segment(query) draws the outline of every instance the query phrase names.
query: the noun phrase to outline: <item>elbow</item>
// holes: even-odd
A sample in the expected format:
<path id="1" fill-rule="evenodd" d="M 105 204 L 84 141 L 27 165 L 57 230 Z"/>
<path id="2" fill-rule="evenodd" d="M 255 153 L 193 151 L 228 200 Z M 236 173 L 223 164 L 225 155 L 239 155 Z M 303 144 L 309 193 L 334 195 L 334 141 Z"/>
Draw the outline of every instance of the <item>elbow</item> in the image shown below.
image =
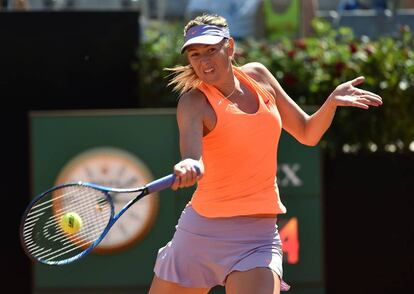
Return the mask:
<path id="1" fill-rule="evenodd" d="M 315 141 L 310 141 L 303 144 L 309 146 L 311 147 L 314 147 L 318 145 L 319 141 L 319 140 Z"/>
<path id="2" fill-rule="evenodd" d="M 314 146 L 318 145 L 323 135 L 323 133 L 319 132 L 315 132 L 310 130 L 306 127 L 306 123 L 302 128 L 297 128 L 296 131 L 290 132 L 295 139 L 299 142 L 304 145 L 313 147 Z"/>
<path id="3" fill-rule="evenodd" d="M 302 139 L 301 143 L 307 146 L 313 147 L 319 144 L 320 141 L 323 135 L 323 132 L 317 132 L 310 130 L 312 129 L 305 128 L 302 135 Z"/>
<path id="4" fill-rule="evenodd" d="M 298 141 L 301 143 L 301 144 L 312 147 L 317 146 L 319 143 L 321 138 L 307 138 L 305 137 Z"/>
<path id="5" fill-rule="evenodd" d="M 310 147 L 314 147 L 318 145 L 319 141 L 319 140 L 317 141 L 301 141 L 302 144 Z"/>

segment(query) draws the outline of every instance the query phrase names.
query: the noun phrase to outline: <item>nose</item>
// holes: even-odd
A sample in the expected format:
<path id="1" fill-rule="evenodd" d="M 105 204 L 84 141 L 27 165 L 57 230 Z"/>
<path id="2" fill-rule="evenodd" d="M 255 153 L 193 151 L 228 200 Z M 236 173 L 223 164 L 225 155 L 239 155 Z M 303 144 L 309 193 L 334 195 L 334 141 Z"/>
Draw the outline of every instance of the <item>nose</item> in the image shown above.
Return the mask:
<path id="1" fill-rule="evenodd" d="M 209 56 L 206 54 L 202 54 L 200 57 L 200 61 L 203 62 L 205 62 L 209 60 Z"/>
<path id="2" fill-rule="evenodd" d="M 208 55 L 204 54 L 205 55 L 202 55 L 200 59 L 200 63 L 203 65 L 208 65 L 210 62 L 210 57 Z"/>

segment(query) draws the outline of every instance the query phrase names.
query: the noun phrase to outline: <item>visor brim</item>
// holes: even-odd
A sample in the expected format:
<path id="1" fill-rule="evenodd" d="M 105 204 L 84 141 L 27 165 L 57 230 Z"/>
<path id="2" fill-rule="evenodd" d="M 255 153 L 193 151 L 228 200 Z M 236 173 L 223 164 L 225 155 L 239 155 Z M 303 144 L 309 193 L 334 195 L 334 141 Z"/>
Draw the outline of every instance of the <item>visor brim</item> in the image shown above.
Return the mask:
<path id="1" fill-rule="evenodd" d="M 217 44 L 222 41 L 225 37 L 221 36 L 214 36 L 208 35 L 204 35 L 202 36 L 198 36 L 190 39 L 183 45 L 181 49 L 181 53 L 184 53 L 188 46 L 195 44 L 206 45 L 213 45 Z"/>

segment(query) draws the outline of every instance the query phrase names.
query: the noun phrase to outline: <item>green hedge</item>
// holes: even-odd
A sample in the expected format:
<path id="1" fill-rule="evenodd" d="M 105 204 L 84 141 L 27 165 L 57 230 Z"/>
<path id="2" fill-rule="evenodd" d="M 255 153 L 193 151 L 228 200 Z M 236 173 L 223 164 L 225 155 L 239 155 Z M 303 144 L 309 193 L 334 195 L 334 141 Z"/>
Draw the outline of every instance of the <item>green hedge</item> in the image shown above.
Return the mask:
<path id="1" fill-rule="evenodd" d="M 369 37 L 356 38 L 350 28 L 333 29 L 326 21 L 315 20 L 313 24 L 315 32 L 314 36 L 304 39 L 282 39 L 277 42 L 270 43 L 265 40 L 245 40 L 237 42 L 235 60 L 239 65 L 252 61 L 259 61 L 269 68 L 289 95 L 299 104 L 304 107 L 321 105 L 338 84 L 360 75 L 366 76 L 366 81 L 361 87 L 379 94 L 383 97 L 384 105 L 379 108 L 373 108 L 368 111 L 352 108 L 339 108 L 333 124 L 321 142 L 322 147 L 334 152 L 366 152 L 379 151 L 403 152 L 414 149 L 414 68 L 414 45 L 413 36 L 408 27 L 403 26 L 395 36 L 385 36 L 372 41 Z M 139 63 L 135 64 L 140 85 L 139 89 L 140 105 L 144 107 L 175 107 L 178 97 L 167 84 L 168 80 L 167 73 L 163 68 L 186 63 L 185 57 L 179 53 L 182 42 L 182 23 L 172 24 L 154 23 L 145 30 L 145 37 L 138 51 Z"/>

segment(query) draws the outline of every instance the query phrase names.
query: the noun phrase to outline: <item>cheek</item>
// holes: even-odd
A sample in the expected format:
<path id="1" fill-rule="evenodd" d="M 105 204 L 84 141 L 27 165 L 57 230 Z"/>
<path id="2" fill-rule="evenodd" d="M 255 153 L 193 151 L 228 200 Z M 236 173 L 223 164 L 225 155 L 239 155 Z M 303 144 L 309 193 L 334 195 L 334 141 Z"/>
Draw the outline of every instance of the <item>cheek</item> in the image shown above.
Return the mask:
<path id="1" fill-rule="evenodd" d="M 197 63 L 190 59 L 188 59 L 188 63 L 196 72 L 197 68 Z"/>
<path id="2" fill-rule="evenodd" d="M 228 70 L 232 65 L 231 59 L 227 56 L 223 56 L 220 60 L 220 64 L 223 69 Z"/>
<path id="3" fill-rule="evenodd" d="M 201 72 L 202 74 L 200 67 L 199 69 L 199 65 L 196 63 L 190 63 L 194 71 L 197 76 L 200 76 Z"/>

